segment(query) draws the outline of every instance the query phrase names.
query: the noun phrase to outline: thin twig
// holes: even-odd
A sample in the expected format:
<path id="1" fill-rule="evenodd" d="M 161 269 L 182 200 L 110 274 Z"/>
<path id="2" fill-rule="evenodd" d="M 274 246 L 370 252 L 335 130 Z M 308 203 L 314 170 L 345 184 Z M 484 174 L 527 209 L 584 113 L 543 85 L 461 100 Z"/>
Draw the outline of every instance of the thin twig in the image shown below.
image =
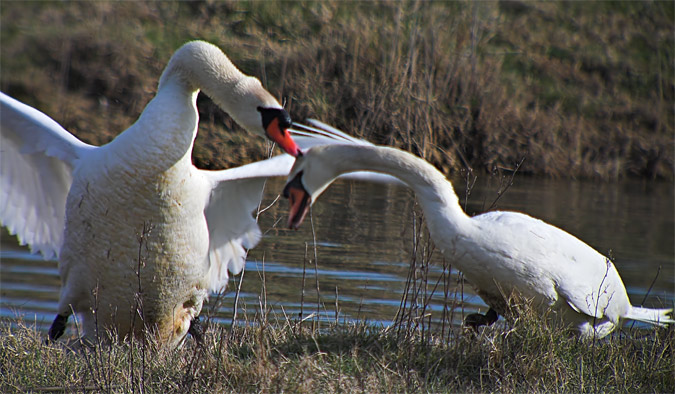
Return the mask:
<path id="1" fill-rule="evenodd" d="M 497 193 L 497 196 L 490 206 L 487 210 L 488 211 L 489 211 L 494 208 L 499 200 L 509 188 L 513 183 L 514 178 L 515 176 L 525 159 L 524 155 L 516 166 L 512 173 L 510 178 L 502 190 L 501 186 Z"/>
<path id="2" fill-rule="evenodd" d="M 315 281 L 317 296 L 317 323 L 314 329 L 319 328 L 320 324 L 320 319 L 321 297 L 320 288 L 319 284 L 318 263 L 318 258 L 316 236 L 315 228 L 314 226 L 312 212 L 311 207 L 309 212 L 312 235 L 313 241 L 314 261 L 315 273 Z"/>
<path id="3" fill-rule="evenodd" d="M 662 268 L 662 264 L 661 266 L 660 264 L 655 275 L 643 298 L 640 304 L 642 307 L 646 301 L 652 289 L 658 278 Z M 633 328 L 636 322 L 634 319 L 631 324 L 631 329 Z"/>

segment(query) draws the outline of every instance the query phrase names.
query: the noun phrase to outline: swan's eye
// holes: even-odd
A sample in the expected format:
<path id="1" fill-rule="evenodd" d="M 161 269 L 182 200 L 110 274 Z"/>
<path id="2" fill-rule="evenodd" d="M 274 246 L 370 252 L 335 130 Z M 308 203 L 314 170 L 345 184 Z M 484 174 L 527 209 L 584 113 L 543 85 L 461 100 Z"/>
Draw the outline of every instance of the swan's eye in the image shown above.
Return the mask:
<path id="1" fill-rule="evenodd" d="M 261 115 L 263 129 L 266 136 L 271 140 L 278 144 L 284 151 L 293 156 L 297 157 L 299 153 L 299 148 L 287 130 L 292 124 L 290 117 L 286 111 L 282 108 L 269 108 L 257 107 L 257 109 Z"/>
<path id="2" fill-rule="evenodd" d="M 291 127 L 292 121 L 288 113 L 284 109 L 280 108 L 273 108 L 257 107 L 257 109 L 261 114 L 263 128 L 267 130 L 270 125 L 276 118 L 278 122 L 278 126 L 282 134 L 284 133 L 287 128 Z"/>
<path id="3" fill-rule="evenodd" d="M 282 129 L 286 129 L 292 126 L 292 121 L 290 116 L 286 111 L 282 109 L 280 114 L 279 115 L 279 127 Z"/>

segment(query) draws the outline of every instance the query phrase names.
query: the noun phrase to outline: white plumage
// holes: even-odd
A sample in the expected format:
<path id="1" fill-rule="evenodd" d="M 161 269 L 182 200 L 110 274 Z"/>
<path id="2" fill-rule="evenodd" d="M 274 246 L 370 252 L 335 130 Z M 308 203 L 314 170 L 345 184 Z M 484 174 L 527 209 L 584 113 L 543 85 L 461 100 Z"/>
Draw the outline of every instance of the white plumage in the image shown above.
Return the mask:
<path id="1" fill-rule="evenodd" d="M 453 266 L 460 270 L 490 307 L 501 315 L 508 312 L 506 298 L 515 293 L 532 300 L 535 306 L 552 309 L 564 321 L 577 327 L 584 338 L 604 337 L 616 328 L 621 319 L 632 319 L 660 325 L 674 322 L 668 315 L 671 309 L 650 309 L 632 306 L 616 267 L 610 260 L 574 236 L 556 227 L 521 213 L 496 211 L 470 217 L 462 210 L 451 183 L 429 163 L 406 152 L 389 147 L 332 145 L 313 148 L 297 159 L 284 192 L 292 200 L 288 226 L 296 227 L 301 223 L 308 208 L 337 176 L 354 171 L 375 171 L 395 176 L 414 190 L 421 205 L 433 240 Z"/>
<path id="2" fill-rule="evenodd" d="M 122 336 L 142 333 L 145 326 L 157 331 L 161 341 L 174 345 L 183 338 L 210 291 L 218 291 L 226 286 L 230 272 L 236 274 L 242 270 L 247 250 L 260 240 L 260 230 L 251 214 L 259 204 L 265 179 L 271 176 L 286 176 L 294 160 L 287 154 L 224 171 L 206 171 L 195 168 L 190 161 L 198 124 L 196 98 L 200 88 L 248 131 L 260 135 L 271 135 L 286 151 L 297 154 L 296 146 L 285 129 L 291 120 L 276 100 L 263 88 L 257 79 L 242 74 L 216 46 L 196 40 L 181 47 L 172 57 L 160 80 L 157 93 L 134 124 L 107 145 L 96 147 L 81 142 L 45 114 L 0 93 L 0 222 L 35 252 L 40 252 L 47 258 L 58 257 L 62 286 L 57 317 L 49 333 L 52 340 L 62 334 L 68 316 L 74 312 L 81 315 L 80 327 L 85 337 L 92 338 L 98 330 L 114 329 Z M 302 130 L 297 140 L 303 146 L 333 142 L 365 143 L 340 135 L 315 136 Z"/>

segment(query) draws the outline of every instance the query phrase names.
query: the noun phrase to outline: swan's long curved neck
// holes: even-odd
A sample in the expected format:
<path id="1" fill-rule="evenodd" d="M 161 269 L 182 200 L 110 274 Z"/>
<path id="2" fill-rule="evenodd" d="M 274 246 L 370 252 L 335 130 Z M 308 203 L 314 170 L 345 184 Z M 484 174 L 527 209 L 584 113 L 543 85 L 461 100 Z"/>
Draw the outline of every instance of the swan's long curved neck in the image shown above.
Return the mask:
<path id="1" fill-rule="evenodd" d="M 160 92 L 166 83 L 172 79 L 176 79 L 189 91 L 193 92 L 202 90 L 225 111 L 232 116 L 241 124 L 237 117 L 248 106 L 252 106 L 254 111 L 256 106 L 249 101 L 253 100 L 267 107 L 280 107 L 277 101 L 264 89 L 257 78 L 248 76 L 241 72 L 219 48 L 211 44 L 200 41 L 193 41 L 180 48 L 172 57 L 161 77 L 158 89 Z"/>
<path id="2" fill-rule="evenodd" d="M 210 44 L 202 42 L 192 42 L 181 47 L 171 58 L 160 79 L 158 90 L 162 89 L 171 79 L 178 78 L 188 91 L 194 92 L 203 89 L 212 98 L 220 98 L 218 94 L 211 95 L 210 87 L 218 87 L 225 90 L 234 90 L 237 83 L 246 77 L 232 63 L 226 55 L 216 47 Z"/>
<path id="3" fill-rule="evenodd" d="M 125 144 L 125 149 L 133 149 L 137 147 L 144 149 L 155 149 L 160 162 L 155 163 L 155 167 L 165 167 L 179 161 L 190 164 L 190 155 L 197 132 L 198 120 L 196 101 L 198 91 L 202 90 L 224 110 L 230 114 L 240 125 L 247 126 L 246 120 L 252 111 L 256 115 L 255 103 L 269 101 L 276 103 L 272 96 L 261 99 L 255 95 L 270 95 L 263 89 L 256 89 L 259 81 L 240 72 L 220 49 L 209 43 L 198 41 L 193 41 L 181 47 L 172 57 L 161 76 L 157 94 L 147 106 L 134 126 L 127 131 L 122 139 L 129 139 L 129 143 Z"/>
<path id="4" fill-rule="evenodd" d="M 462 227 L 464 222 L 469 218 L 460 206 L 458 198 L 452 185 L 440 171 L 426 161 L 411 154 L 395 148 L 375 146 L 322 146 L 327 159 L 335 165 L 338 175 L 349 172 L 366 170 L 384 173 L 397 177 L 414 190 L 424 211 L 433 234 L 439 234 L 438 228 L 434 231 L 434 227 Z"/>

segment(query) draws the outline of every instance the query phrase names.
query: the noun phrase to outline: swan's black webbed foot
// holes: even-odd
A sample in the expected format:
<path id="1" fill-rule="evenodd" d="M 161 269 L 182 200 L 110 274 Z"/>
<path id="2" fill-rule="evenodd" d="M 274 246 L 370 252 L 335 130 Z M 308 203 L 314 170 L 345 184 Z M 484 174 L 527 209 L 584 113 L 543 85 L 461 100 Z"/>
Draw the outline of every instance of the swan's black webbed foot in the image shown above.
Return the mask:
<path id="1" fill-rule="evenodd" d="M 64 316 L 59 314 L 58 313 L 52 324 L 48 332 L 48 338 L 46 342 L 50 343 L 55 341 L 64 334 L 68 318 L 68 316 Z"/>
<path id="2" fill-rule="evenodd" d="M 498 320 L 499 315 L 494 309 L 490 308 L 485 315 L 478 313 L 471 314 L 466 316 L 465 319 L 464 324 L 469 327 L 476 329 L 481 326 L 487 326 L 491 325 Z"/>
<path id="3" fill-rule="evenodd" d="M 203 338 L 205 333 L 205 329 L 204 325 L 200 322 L 199 315 L 191 321 L 190 326 L 187 332 L 192 335 L 195 339 L 198 344 L 203 344 Z"/>

